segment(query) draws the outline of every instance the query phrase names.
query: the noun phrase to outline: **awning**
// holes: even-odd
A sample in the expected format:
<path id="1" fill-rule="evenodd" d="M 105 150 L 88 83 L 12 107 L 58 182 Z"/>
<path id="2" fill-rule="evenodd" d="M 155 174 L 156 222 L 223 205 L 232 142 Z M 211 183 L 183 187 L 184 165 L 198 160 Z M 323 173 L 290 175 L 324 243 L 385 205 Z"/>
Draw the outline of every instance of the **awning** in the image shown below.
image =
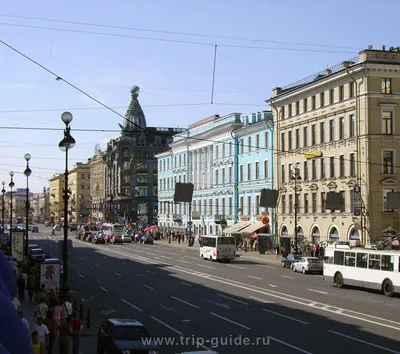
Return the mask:
<path id="1" fill-rule="evenodd" d="M 251 224 L 252 223 L 246 222 L 240 222 L 231 226 L 224 230 L 224 233 L 237 233 L 241 230 L 245 228 Z"/>
<path id="2" fill-rule="evenodd" d="M 251 224 L 245 228 L 240 230 L 241 235 L 242 234 L 247 233 L 251 234 L 260 229 L 269 226 L 260 221 L 254 222 L 256 223 Z"/>

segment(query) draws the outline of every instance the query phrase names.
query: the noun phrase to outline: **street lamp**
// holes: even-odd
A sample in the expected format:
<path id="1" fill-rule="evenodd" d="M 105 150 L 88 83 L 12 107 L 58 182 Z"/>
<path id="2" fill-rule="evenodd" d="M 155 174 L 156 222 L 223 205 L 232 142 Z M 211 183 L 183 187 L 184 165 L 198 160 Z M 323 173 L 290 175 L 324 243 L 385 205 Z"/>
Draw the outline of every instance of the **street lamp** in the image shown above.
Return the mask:
<path id="1" fill-rule="evenodd" d="M 31 159 L 31 155 L 29 153 L 25 153 L 24 157 L 26 161 L 26 168 L 24 172 L 24 174 L 26 177 L 26 215 L 25 213 L 26 219 L 26 228 L 25 249 L 25 257 L 29 256 L 28 255 L 28 241 L 29 241 L 28 237 L 29 217 L 30 204 L 29 199 L 29 176 L 30 176 L 32 172 L 30 168 L 29 167 L 29 160 Z"/>
<path id="2" fill-rule="evenodd" d="M 294 216 L 295 220 L 294 222 L 295 230 L 294 247 L 292 253 L 294 254 L 298 253 L 298 233 L 297 220 L 298 204 L 297 183 L 298 180 L 301 180 L 300 173 L 300 169 L 298 168 L 294 168 L 294 172 L 292 174 L 291 179 L 294 180 L 294 197 L 295 195 L 294 202 Z"/>
<path id="3" fill-rule="evenodd" d="M 68 181 L 68 150 L 73 148 L 75 144 L 75 140 L 70 134 L 70 124 L 73 118 L 72 114 L 69 112 L 65 112 L 60 116 L 65 125 L 64 138 L 60 141 L 59 146 L 60 150 L 65 152 L 65 183 L 63 192 L 64 208 L 64 228 L 63 251 L 63 281 L 62 285 L 64 297 L 66 297 L 68 290 L 68 227 L 68 202 L 69 198 Z"/>
<path id="4" fill-rule="evenodd" d="M 5 232 L 4 227 L 4 222 L 5 206 L 5 194 L 6 192 L 5 187 L 5 183 L 7 182 L 3 181 L 2 180 L 2 185 L 3 187 L 1 193 L 2 191 L 2 227 L 3 233 Z"/>
<path id="5" fill-rule="evenodd" d="M 10 250 L 11 252 L 12 238 L 12 227 L 13 219 L 12 221 L 13 215 L 12 216 L 13 208 L 13 192 L 12 190 L 15 185 L 13 181 L 14 172 L 12 171 L 9 173 L 10 177 L 10 181 L 9 185 L 10 189 Z"/>

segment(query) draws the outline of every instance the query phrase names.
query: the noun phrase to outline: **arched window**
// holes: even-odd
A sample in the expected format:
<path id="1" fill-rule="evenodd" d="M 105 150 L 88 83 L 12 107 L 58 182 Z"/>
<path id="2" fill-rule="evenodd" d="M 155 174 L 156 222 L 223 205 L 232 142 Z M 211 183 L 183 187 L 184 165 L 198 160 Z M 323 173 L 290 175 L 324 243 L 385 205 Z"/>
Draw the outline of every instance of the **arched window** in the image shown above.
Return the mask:
<path id="1" fill-rule="evenodd" d="M 336 227 L 332 227 L 329 232 L 329 240 L 331 240 L 335 241 L 339 240 L 340 236 L 338 231 Z"/>
<path id="2" fill-rule="evenodd" d="M 314 226 L 312 230 L 311 235 L 312 243 L 314 244 L 318 244 L 320 241 L 320 231 L 318 227 L 319 226 Z"/>
<path id="3" fill-rule="evenodd" d="M 300 226 L 298 226 L 297 229 L 297 236 L 299 237 L 303 237 L 304 239 L 304 232 L 302 227 Z"/>
<path id="4" fill-rule="evenodd" d="M 360 235 L 359 230 L 358 230 L 355 228 L 353 228 L 350 233 L 349 235 L 349 239 L 352 240 L 360 240 Z"/>
<path id="5" fill-rule="evenodd" d="M 128 148 L 125 148 L 123 151 L 123 158 L 125 159 L 129 158 L 129 152 Z"/>
<path id="6" fill-rule="evenodd" d="M 288 230 L 286 226 L 283 226 L 281 229 L 281 235 L 283 236 L 287 236 L 288 234 Z"/>

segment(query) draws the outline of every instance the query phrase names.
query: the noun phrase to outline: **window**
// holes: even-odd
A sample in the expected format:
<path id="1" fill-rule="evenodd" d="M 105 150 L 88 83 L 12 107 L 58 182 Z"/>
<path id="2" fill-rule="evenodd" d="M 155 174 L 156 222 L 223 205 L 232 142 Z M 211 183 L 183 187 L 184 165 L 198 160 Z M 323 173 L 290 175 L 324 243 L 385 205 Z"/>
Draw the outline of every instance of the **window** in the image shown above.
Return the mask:
<path id="1" fill-rule="evenodd" d="M 329 103 L 332 104 L 334 103 L 334 89 L 330 89 L 332 90 L 329 90 Z"/>
<path id="2" fill-rule="evenodd" d="M 223 184 L 227 181 L 226 180 L 225 168 L 222 168 L 222 179 L 221 183 Z"/>
<path id="3" fill-rule="evenodd" d="M 334 254 L 334 264 L 337 265 L 343 265 L 344 263 L 344 252 L 340 251 L 335 251 Z"/>
<path id="4" fill-rule="evenodd" d="M 324 92 L 321 92 L 320 95 L 320 107 L 324 107 L 325 103 L 325 97 Z"/>
<path id="5" fill-rule="evenodd" d="M 373 269 L 380 270 L 381 262 L 381 255 L 377 254 L 369 254 L 369 258 L 368 267 L 369 269 Z"/>
<path id="6" fill-rule="evenodd" d="M 244 209 L 244 197 L 242 196 L 240 196 L 239 204 L 239 208 L 241 211 L 243 215 Z"/>
<path id="7" fill-rule="evenodd" d="M 281 149 L 284 153 L 285 149 L 285 133 L 281 133 Z"/>
<path id="8" fill-rule="evenodd" d="M 300 129 L 296 129 L 295 131 L 296 149 L 300 148 Z"/>
<path id="9" fill-rule="evenodd" d="M 269 146 L 269 139 L 268 132 L 266 132 L 264 136 L 265 142 L 265 148 L 268 148 Z"/>
<path id="10" fill-rule="evenodd" d="M 394 151 L 388 150 L 384 151 L 383 152 L 383 173 L 386 174 L 393 174 L 394 172 Z"/>
<path id="11" fill-rule="evenodd" d="M 308 193 L 305 193 L 304 196 L 304 213 L 308 213 L 309 206 Z"/>
<path id="12" fill-rule="evenodd" d="M 257 150 L 260 149 L 260 139 L 259 135 L 256 135 L 256 148 Z"/>
<path id="13" fill-rule="evenodd" d="M 394 264 L 392 261 L 393 258 L 394 260 L 394 257 L 390 255 L 382 255 L 381 262 L 381 270 L 388 271 L 393 271 L 394 269 Z"/>
<path id="14" fill-rule="evenodd" d="M 259 178 L 259 162 L 255 162 L 255 179 L 258 180 Z"/>
<path id="15" fill-rule="evenodd" d="M 285 178 L 285 165 L 282 165 L 281 168 L 281 182 L 284 183 L 285 183 L 286 179 Z"/>
<path id="16" fill-rule="evenodd" d="M 329 121 L 329 141 L 331 142 L 335 140 L 335 124 L 334 119 L 333 119 Z"/>
<path id="17" fill-rule="evenodd" d="M 293 171 L 292 164 L 288 164 L 289 179 L 293 178 L 292 177 Z"/>
<path id="18" fill-rule="evenodd" d="M 339 101 L 343 101 L 344 99 L 344 86 L 339 86 Z"/>
<path id="19" fill-rule="evenodd" d="M 308 161 L 306 160 L 303 165 L 304 167 L 303 169 L 304 181 L 308 181 Z"/>
<path id="20" fill-rule="evenodd" d="M 239 181 L 243 181 L 243 165 L 240 165 L 239 170 Z"/>
<path id="21" fill-rule="evenodd" d="M 317 211 L 317 193 L 313 192 L 315 193 L 312 193 L 312 213 L 316 213 Z"/>
<path id="22" fill-rule="evenodd" d="M 229 166 L 228 169 L 228 182 L 231 183 L 232 183 L 232 166 Z"/>
<path id="23" fill-rule="evenodd" d="M 330 177 L 333 178 L 335 177 L 335 159 L 334 157 L 330 157 Z"/>
<path id="24" fill-rule="evenodd" d="M 356 262 L 356 266 L 359 268 L 367 268 L 368 262 L 368 253 L 359 253 L 361 252 L 357 253 Z"/>
<path id="25" fill-rule="evenodd" d="M 289 151 L 292 150 L 292 131 L 289 131 L 288 134 L 288 149 Z"/>
<path id="26" fill-rule="evenodd" d="M 283 214 L 286 213 L 286 195 L 282 195 L 281 198 L 281 202 L 282 212 Z"/>
<path id="27" fill-rule="evenodd" d="M 314 123 L 311 127 L 311 146 L 317 145 L 316 144 L 316 126 Z"/>
<path id="28" fill-rule="evenodd" d="M 139 188 L 139 196 L 148 196 L 148 187 L 144 187 L 146 188 Z"/>
<path id="29" fill-rule="evenodd" d="M 324 213 L 325 213 L 325 209 L 326 197 L 326 192 L 321 192 L 321 212 Z"/>
<path id="30" fill-rule="evenodd" d="M 320 124 L 320 142 L 322 145 L 325 141 L 325 124 L 326 123 L 322 122 Z"/>
<path id="31" fill-rule="evenodd" d="M 264 163 L 264 178 L 268 178 L 269 176 L 268 161 L 269 160 L 265 160 Z"/>
<path id="32" fill-rule="evenodd" d="M 293 213 L 294 212 L 293 205 L 293 195 L 291 194 L 289 194 L 289 213 Z"/>
<path id="33" fill-rule="evenodd" d="M 339 140 L 341 140 L 345 138 L 345 130 L 344 121 L 344 117 L 340 117 L 339 120 Z"/>
<path id="34" fill-rule="evenodd" d="M 215 184 L 219 184 L 219 172 L 216 168 L 215 173 Z"/>
<path id="35" fill-rule="evenodd" d="M 288 107 L 288 116 L 291 117 L 292 117 L 292 104 L 289 104 Z"/>
<path id="36" fill-rule="evenodd" d="M 317 178 L 317 173 L 316 169 L 317 171 L 316 162 L 317 162 L 314 158 L 312 161 L 312 180 L 316 180 Z"/>
<path id="37" fill-rule="evenodd" d="M 285 117 L 285 106 L 282 106 L 281 109 L 281 116 L 283 120 Z"/>
<path id="38" fill-rule="evenodd" d="M 348 266 L 355 267 L 356 263 L 356 253 L 354 252 L 345 252 L 345 266 Z"/>
<path id="39" fill-rule="evenodd" d="M 315 110 L 316 106 L 316 97 L 315 95 L 311 97 L 311 106 L 312 108 L 310 109 Z"/>
<path id="40" fill-rule="evenodd" d="M 391 79 L 389 78 L 383 78 L 382 81 L 382 93 L 385 94 L 390 94 L 392 93 L 391 88 Z"/>
<path id="41" fill-rule="evenodd" d="M 244 139 L 240 139 L 240 153 L 243 154 L 244 152 Z"/>
<path id="42" fill-rule="evenodd" d="M 303 147 L 307 147 L 308 145 L 308 127 L 303 127 Z"/>
<path id="43" fill-rule="evenodd" d="M 300 113 L 300 103 L 298 100 L 296 103 L 296 114 L 299 115 Z"/>
<path id="44" fill-rule="evenodd" d="M 350 138 L 355 136 L 355 118 L 354 114 L 353 114 L 349 116 L 349 136 Z"/>
<path id="45" fill-rule="evenodd" d="M 229 156 L 233 155 L 232 154 L 232 142 L 229 142 Z"/>
<path id="46" fill-rule="evenodd" d="M 308 110 L 308 102 L 307 98 L 303 100 L 304 110 L 302 111 L 307 112 Z"/>
<path id="47" fill-rule="evenodd" d="M 250 152 L 252 149 L 252 141 L 251 137 L 248 137 L 248 147 L 247 151 Z"/>
<path id="48" fill-rule="evenodd" d="M 341 208 L 341 212 L 345 212 L 345 207 L 346 203 L 345 196 L 345 191 L 341 191 L 339 192 L 340 196 Z"/>
<path id="49" fill-rule="evenodd" d="M 354 82 L 350 82 L 348 85 L 349 89 L 349 98 L 353 98 L 355 95 L 355 84 Z"/>
<path id="50" fill-rule="evenodd" d="M 325 179 L 326 178 L 325 167 L 325 158 L 321 158 L 320 161 L 320 170 L 321 168 L 320 172 L 321 174 L 320 178 L 322 179 Z"/>
<path id="51" fill-rule="evenodd" d="M 388 185 L 387 185 L 383 187 L 383 211 L 386 212 L 393 212 L 396 210 L 392 209 L 389 209 L 387 206 L 387 194 L 395 192 L 395 190 L 394 186 Z"/>
<path id="52" fill-rule="evenodd" d="M 345 177 L 345 162 L 344 155 L 340 155 L 339 158 L 339 177 Z"/>
<path id="53" fill-rule="evenodd" d="M 350 163 L 350 176 L 354 177 L 356 174 L 356 168 L 355 153 L 350 153 L 349 157 Z"/>
<path id="54" fill-rule="evenodd" d="M 252 177 L 251 174 L 251 165 L 249 162 L 247 165 L 247 180 L 250 181 Z"/>
<path id="55" fill-rule="evenodd" d="M 391 135 L 393 134 L 393 112 L 391 111 L 384 111 L 382 114 L 382 134 Z"/>

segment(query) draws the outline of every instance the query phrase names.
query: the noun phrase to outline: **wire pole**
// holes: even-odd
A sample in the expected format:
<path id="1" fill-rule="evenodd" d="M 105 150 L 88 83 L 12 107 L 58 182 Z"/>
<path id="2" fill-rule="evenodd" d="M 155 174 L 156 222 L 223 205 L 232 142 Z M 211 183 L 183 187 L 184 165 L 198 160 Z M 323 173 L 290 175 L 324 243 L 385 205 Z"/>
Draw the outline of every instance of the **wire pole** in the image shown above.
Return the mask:
<path id="1" fill-rule="evenodd" d="M 213 104 L 214 96 L 214 91 L 215 79 L 216 65 L 217 49 L 217 45 L 215 45 L 214 48 L 214 58 L 213 71 L 212 82 L 211 99 L 211 104 Z"/>

